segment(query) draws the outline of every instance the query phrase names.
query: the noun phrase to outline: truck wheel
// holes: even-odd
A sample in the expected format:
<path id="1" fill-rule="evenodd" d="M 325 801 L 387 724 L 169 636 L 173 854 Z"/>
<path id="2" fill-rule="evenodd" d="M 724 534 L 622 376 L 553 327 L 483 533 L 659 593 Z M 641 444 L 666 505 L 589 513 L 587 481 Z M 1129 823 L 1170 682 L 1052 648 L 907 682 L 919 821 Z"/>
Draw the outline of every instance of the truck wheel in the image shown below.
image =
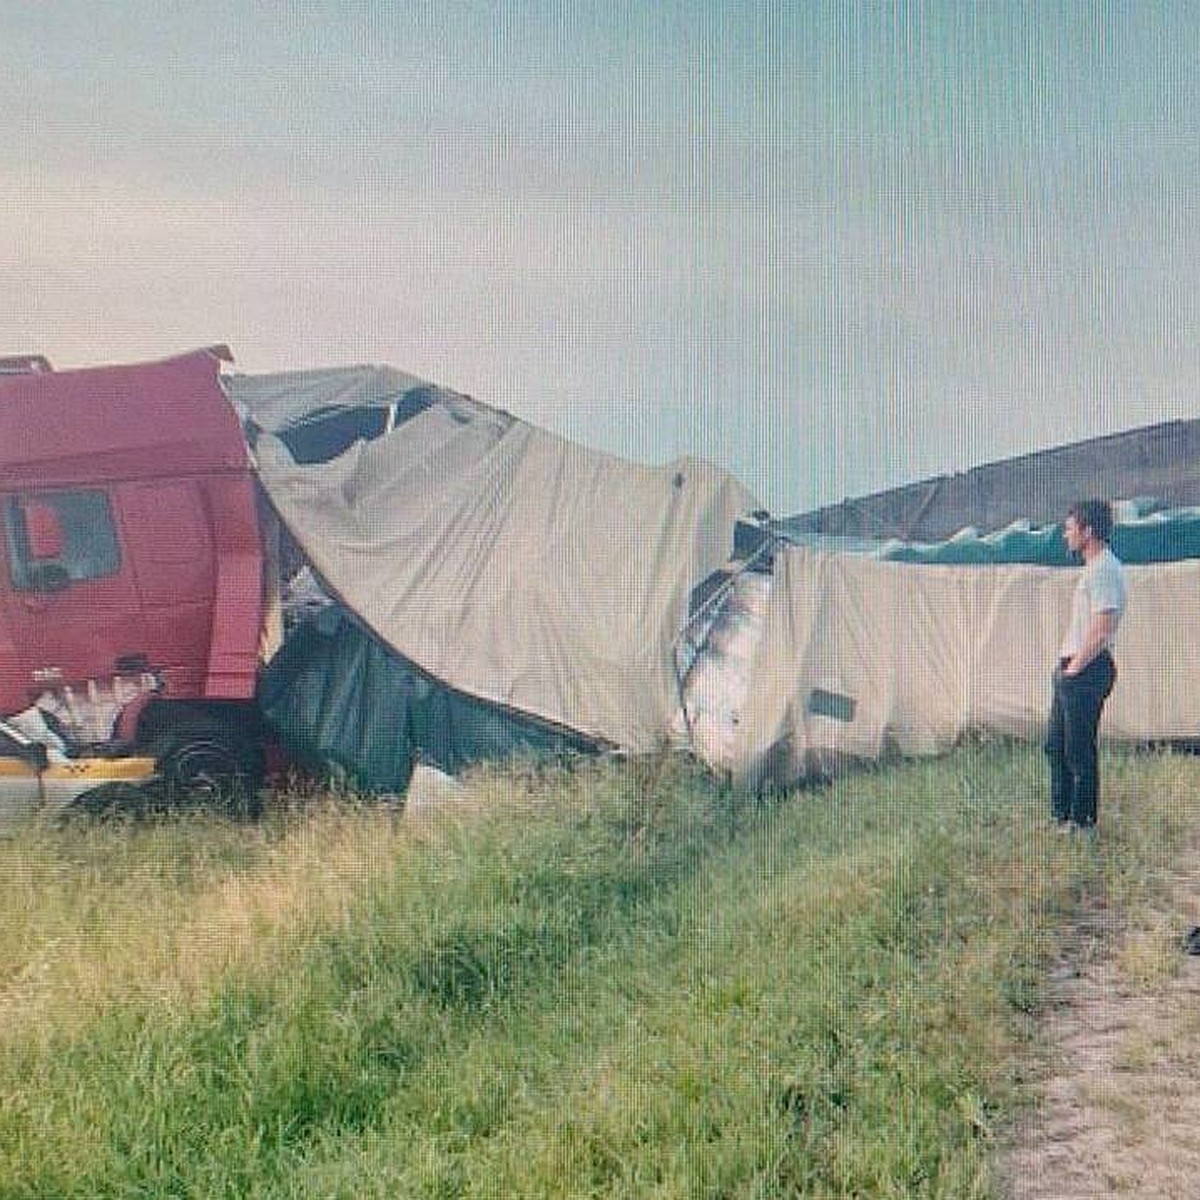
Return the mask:
<path id="1" fill-rule="evenodd" d="M 202 806 L 234 816 L 255 819 L 261 814 L 260 788 L 264 772 L 263 751 L 231 726 L 209 718 L 194 718 L 159 733 L 150 741 L 149 750 L 157 762 L 168 807 Z"/>

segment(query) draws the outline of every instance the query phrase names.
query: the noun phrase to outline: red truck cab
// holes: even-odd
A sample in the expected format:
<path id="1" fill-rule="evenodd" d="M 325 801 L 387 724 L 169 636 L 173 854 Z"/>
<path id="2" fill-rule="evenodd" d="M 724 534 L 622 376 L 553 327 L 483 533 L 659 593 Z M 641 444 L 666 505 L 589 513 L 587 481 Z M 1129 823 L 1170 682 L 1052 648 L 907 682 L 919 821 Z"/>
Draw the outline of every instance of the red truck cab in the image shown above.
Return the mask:
<path id="1" fill-rule="evenodd" d="M 0 359 L 0 718 L 32 707 L 57 716 L 72 752 L 152 754 L 166 773 L 185 785 L 254 776 L 262 764 L 253 707 L 263 615 L 263 552 L 256 487 L 240 423 L 219 382 L 222 347 L 151 363 L 56 371 L 40 356 Z"/>

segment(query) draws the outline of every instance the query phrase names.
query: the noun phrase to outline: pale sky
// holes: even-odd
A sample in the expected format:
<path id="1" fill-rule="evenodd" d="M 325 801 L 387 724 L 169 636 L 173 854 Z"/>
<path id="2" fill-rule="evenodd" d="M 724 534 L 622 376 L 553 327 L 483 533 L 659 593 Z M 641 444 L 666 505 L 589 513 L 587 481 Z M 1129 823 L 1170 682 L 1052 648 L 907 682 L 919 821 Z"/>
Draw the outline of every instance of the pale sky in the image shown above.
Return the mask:
<path id="1" fill-rule="evenodd" d="M 597 448 L 650 463 L 699 454 L 735 471 L 778 515 L 1066 441 L 1200 412 L 1200 4 L 1132 3 L 509 3 L 0 3 L 0 177 L 1 353 L 45 352 L 60 368 L 158 357 L 226 341 L 244 372 L 385 362 L 499 406 Z"/>

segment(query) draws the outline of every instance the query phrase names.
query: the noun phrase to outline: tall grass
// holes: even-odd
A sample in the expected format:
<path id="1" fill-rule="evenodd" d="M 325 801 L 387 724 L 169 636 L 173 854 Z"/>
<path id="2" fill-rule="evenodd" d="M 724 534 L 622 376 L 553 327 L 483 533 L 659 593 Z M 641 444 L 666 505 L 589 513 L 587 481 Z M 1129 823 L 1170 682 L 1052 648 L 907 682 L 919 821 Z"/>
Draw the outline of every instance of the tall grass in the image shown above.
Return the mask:
<path id="1" fill-rule="evenodd" d="M 519 767 L 476 777 L 469 808 L 413 821 L 367 807 L 324 805 L 279 810 L 252 830 L 196 818 L 143 826 L 29 830 L 0 848 L 0 1197 L 572 1197 L 991 1196 L 990 1158 L 1039 1064 L 1035 1022 L 1045 969 L 1081 912 L 1102 939 L 1152 894 L 1156 879 L 1197 825 L 1198 763 L 1168 756 L 1109 757 L 1099 840 L 1061 839 L 1044 827 L 1043 764 L 1030 748 L 969 745 L 947 758 L 868 772 L 766 804 L 727 792 L 680 763 L 584 764 L 571 772 Z"/>

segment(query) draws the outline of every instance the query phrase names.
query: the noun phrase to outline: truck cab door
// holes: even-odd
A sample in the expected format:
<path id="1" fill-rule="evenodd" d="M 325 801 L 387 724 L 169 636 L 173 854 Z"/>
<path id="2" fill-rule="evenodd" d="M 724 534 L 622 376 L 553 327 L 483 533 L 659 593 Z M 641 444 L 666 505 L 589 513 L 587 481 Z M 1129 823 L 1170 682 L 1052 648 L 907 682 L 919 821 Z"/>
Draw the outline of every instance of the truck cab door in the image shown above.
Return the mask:
<path id="1" fill-rule="evenodd" d="M 5 561 L 0 567 L 0 619 L 7 628 L 7 661 L 0 668 L 0 714 L 23 707 L 43 691 L 67 683 L 109 678 L 143 653 L 144 628 L 133 572 L 122 547 L 111 496 L 104 487 L 82 487 L 0 494 L 1 545 Z"/>

